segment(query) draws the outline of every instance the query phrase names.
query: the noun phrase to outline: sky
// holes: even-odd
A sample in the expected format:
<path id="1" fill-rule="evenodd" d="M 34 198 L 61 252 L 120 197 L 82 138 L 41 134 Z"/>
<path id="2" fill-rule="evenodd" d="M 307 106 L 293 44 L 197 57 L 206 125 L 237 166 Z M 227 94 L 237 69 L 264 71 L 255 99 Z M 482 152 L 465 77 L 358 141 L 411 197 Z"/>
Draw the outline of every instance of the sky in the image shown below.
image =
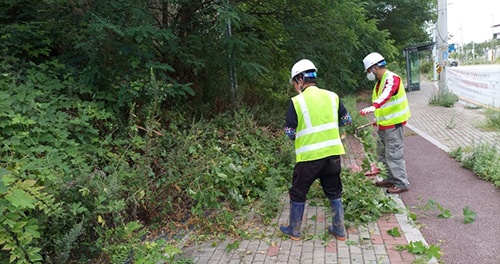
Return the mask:
<path id="1" fill-rule="evenodd" d="M 447 21 L 448 33 L 450 37 L 448 43 L 466 44 L 471 42 L 480 43 L 492 39 L 493 32 L 491 26 L 494 25 L 500 24 L 500 0 L 447 0 Z M 496 27 L 494 30 L 500 32 L 500 27 Z"/>

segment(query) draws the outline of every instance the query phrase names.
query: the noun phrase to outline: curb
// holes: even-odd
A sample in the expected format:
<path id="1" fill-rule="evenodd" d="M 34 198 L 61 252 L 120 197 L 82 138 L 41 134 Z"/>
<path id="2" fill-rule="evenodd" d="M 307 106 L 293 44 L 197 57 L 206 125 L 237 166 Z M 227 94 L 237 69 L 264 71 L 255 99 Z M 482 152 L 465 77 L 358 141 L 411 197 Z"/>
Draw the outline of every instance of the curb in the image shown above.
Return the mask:
<path id="1" fill-rule="evenodd" d="M 402 232 L 405 236 L 408 243 L 420 241 L 426 246 L 429 246 L 419 229 L 415 225 L 408 215 L 407 209 L 403 202 L 398 195 L 389 195 L 398 205 L 400 208 L 399 213 L 394 214 L 401 228 Z M 433 264 L 438 264 L 438 261 L 434 257 L 426 263 Z"/>

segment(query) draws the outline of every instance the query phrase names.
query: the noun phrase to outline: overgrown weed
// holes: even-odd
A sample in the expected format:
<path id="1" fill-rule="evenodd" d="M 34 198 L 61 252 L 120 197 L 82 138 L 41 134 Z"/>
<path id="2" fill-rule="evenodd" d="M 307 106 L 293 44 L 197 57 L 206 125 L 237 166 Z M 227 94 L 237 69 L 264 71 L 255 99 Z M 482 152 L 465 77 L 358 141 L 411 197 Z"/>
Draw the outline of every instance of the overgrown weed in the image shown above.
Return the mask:
<path id="1" fill-rule="evenodd" d="M 460 147 L 450 152 L 450 156 L 460 162 L 463 167 L 468 169 L 474 172 L 478 176 L 483 179 L 491 182 L 500 189 L 500 153 L 497 147 L 496 143 L 491 144 L 487 143 L 480 143 L 482 144 L 477 144 L 471 147 L 465 148 Z"/>
<path id="2" fill-rule="evenodd" d="M 371 163 L 375 162 L 376 158 L 376 141 L 374 131 L 372 127 L 366 127 L 359 136 L 365 152 L 365 157 L 362 164 L 357 165 L 363 168 L 362 172 L 352 171 L 346 168 L 342 168 L 341 177 L 343 188 L 343 199 L 346 225 L 350 226 L 362 223 L 367 223 L 375 221 L 385 214 L 397 212 L 398 210 L 397 204 L 379 188 L 375 187 L 369 178 L 364 175 L 363 172 L 371 169 Z M 352 136 L 355 132 L 355 128 L 370 122 L 366 117 L 360 115 L 356 108 L 356 98 L 352 96 L 342 97 L 342 101 L 353 119 L 353 123 L 349 126 L 343 127 L 343 131 Z M 330 203 L 325 197 L 318 181 L 316 181 L 311 188 L 308 199 L 321 199 L 325 207 L 330 208 Z M 385 174 L 385 168 L 382 168 L 382 174 Z M 383 167 L 380 163 L 376 165 Z"/>
<path id="3" fill-rule="evenodd" d="M 486 118 L 484 126 L 485 129 L 496 131 L 500 131 L 500 110 L 498 109 L 486 108 L 484 113 L 485 113 Z"/>
<path id="4" fill-rule="evenodd" d="M 458 96 L 451 92 L 447 90 L 441 90 L 430 96 L 429 103 L 431 105 L 447 107 L 453 107 L 455 103 L 459 100 Z"/>

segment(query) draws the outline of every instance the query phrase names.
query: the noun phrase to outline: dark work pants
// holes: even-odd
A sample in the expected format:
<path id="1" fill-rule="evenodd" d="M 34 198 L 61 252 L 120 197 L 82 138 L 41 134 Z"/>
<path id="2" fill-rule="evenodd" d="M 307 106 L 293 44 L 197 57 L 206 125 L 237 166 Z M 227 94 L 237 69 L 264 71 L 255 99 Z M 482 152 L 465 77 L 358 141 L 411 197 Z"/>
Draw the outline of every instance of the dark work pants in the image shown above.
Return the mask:
<path id="1" fill-rule="evenodd" d="M 290 200 L 294 202 L 305 202 L 308 191 L 316 179 L 320 179 L 321 185 L 325 194 L 328 198 L 330 200 L 341 198 L 342 194 L 342 185 L 340 177 L 341 167 L 341 161 L 340 156 L 333 156 L 322 159 L 313 161 L 299 162 L 295 165 L 292 182 L 292 186 L 289 191 Z"/>

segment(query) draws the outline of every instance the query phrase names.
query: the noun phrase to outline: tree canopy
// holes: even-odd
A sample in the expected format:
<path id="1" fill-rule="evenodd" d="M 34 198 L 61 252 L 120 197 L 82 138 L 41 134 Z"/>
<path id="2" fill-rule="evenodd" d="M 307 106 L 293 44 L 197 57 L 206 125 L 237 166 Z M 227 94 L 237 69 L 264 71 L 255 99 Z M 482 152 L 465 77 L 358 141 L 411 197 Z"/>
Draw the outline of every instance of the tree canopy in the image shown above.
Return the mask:
<path id="1" fill-rule="evenodd" d="M 6 63 L 12 61 L 17 63 L 38 62 L 57 59 L 71 70 L 87 89 L 74 92 L 91 94 L 125 104 L 138 99 L 141 95 L 130 89 L 130 82 L 148 76 L 151 68 L 159 80 L 170 86 L 162 88 L 171 97 L 191 95 L 187 102 L 219 104 L 233 106 L 228 102 L 262 103 L 268 94 L 285 90 L 289 70 L 295 61 L 304 58 L 310 59 L 317 64 L 323 84 L 329 89 L 344 93 L 355 91 L 365 86 L 361 59 L 370 52 L 377 51 L 390 59 L 400 56 L 403 46 L 429 41 L 425 25 L 434 19 L 433 1 L 400 0 L 380 2 L 372 1 L 333 1 L 318 0 L 308 1 L 258 0 L 236 1 L 139 1 L 135 0 L 119 1 L 27 1 L 6 0 L 0 4 L 3 41 L 0 45 Z"/>

